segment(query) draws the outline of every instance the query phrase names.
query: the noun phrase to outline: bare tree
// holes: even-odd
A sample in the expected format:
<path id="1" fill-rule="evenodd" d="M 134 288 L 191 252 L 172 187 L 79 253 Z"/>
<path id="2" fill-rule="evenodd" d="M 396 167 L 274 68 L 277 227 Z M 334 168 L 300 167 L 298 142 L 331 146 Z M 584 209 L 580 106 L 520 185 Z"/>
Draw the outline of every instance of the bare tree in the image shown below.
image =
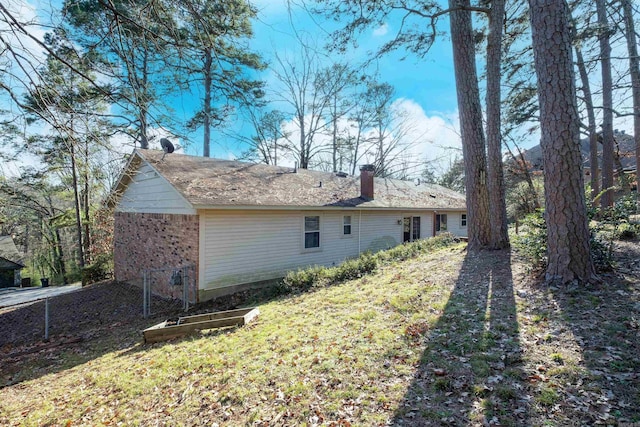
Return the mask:
<path id="1" fill-rule="evenodd" d="M 640 203 L 640 58 L 639 58 L 633 14 L 632 5 L 630 0 L 621 0 L 623 11 L 625 25 L 626 41 L 629 57 L 629 66 L 632 86 L 634 133 L 636 164 L 636 181 L 638 200 Z"/>
<path id="2" fill-rule="evenodd" d="M 589 140 L 590 154 L 590 171 L 591 199 L 594 200 L 600 194 L 600 179 L 598 148 L 598 137 L 596 125 L 595 113 L 588 74 L 581 50 L 576 44 L 575 49 L 577 61 L 576 64 L 579 71 L 584 104 L 587 114 L 587 131 Z"/>
<path id="3" fill-rule="evenodd" d="M 303 46 L 297 61 L 276 54 L 276 66 L 273 71 L 281 86 L 276 94 L 277 100 L 289 105 L 293 112 L 293 120 L 298 131 L 298 139 L 294 142 L 287 134 L 288 149 L 294 156 L 300 168 L 309 168 L 311 160 L 324 148 L 316 141 L 316 136 L 322 133 L 327 127 L 325 117 L 330 105 L 330 99 L 324 91 L 323 81 L 324 77 L 322 73 L 316 53 L 309 48 Z"/>
<path id="4" fill-rule="evenodd" d="M 278 156 L 282 154 L 279 150 L 282 139 L 286 139 L 288 136 L 283 129 L 283 124 L 286 118 L 283 112 L 276 110 L 267 110 L 263 107 L 250 107 L 247 111 L 249 116 L 249 120 L 253 128 L 253 133 L 249 136 L 240 135 L 234 134 L 233 136 L 241 139 L 242 142 L 249 145 L 249 149 L 244 153 L 243 157 L 255 159 L 262 163 L 274 165 L 278 164 Z"/>
<path id="5" fill-rule="evenodd" d="M 614 193 L 612 189 L 613 185 L 614 142 L 613 127 L 613 85 L 611 67 L 611 55 L 610 34 L 611 30 L 608 23 L 605 0 L 595 0 L 597 12 L 599 31 L 598 36 L 600 47 L 602 82 L 603 113 L 602 132 L 602 185 L 604 193 L 601 198 L 601 206 L 604 208 L 612 206 Z"/>
<path id="6" fill-rule="evenodd" d="M 579 147 L 580 132 L 575 90 L 568 6 L 565 1 L 549 0 L 529 0 L 533 45 L 538 86 L 538 97 L 540 109 L 541 141 L 543 156 L 546 211 L 548 264 L 545 279 L 550 282 L 588 282 L 594 277 L 595 272 L 590 252 L 586 207 Z"/>

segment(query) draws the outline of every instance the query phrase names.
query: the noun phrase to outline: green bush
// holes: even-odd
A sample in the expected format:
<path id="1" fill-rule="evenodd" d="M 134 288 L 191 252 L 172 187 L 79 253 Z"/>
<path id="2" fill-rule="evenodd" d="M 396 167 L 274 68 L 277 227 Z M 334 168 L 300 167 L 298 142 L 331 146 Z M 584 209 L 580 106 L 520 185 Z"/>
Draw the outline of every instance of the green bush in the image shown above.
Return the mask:
<path id="1" fill-rule="evenodd" d="M 592 233 L 590 240 L 591 253 L 595 268 L 597 272 L 611 271 L 614 265 L 611 245 L 606 241 L 599 237 L 594 233 Z"/>
<path id="2" fill-rule="evenodd" d="M 543 210 L 540 210 L 535 213 L 529 215 L 523 220 L 520 234 L 516 235 L 511 239 L 514 247 L 517 251 L 531 262 L 534 267 L 539 268 L 544 268 L 547 263 L 547 230 Z M 612 243 L 603 238 L 599 232 L 601 227 L 600 223 L 596 223 L 590 227 L 590 243 L 592 258 L 596 271 L 600 272 L 612 270 L 613 266 Z"/>
<path id="3" fill-rule="evenodd" d="M 619 240 L 632 240 L 638 237 L 640 233 L 640 224 L 634 224 L 626 222 L 627 223 L 622 223 L 618 226 L 616 230 L 615 237 Z"/>
<path id="4" fill-rule="evenodd" d="M 547 261 L 546 257 L 547 245 L 547 233 L 546 224 L 544 218 L 544 211 L 540 209 L 534 213 L 527 215 L 522 221 L 520 228 L 520 233 L 514 236 L 511 240 L 515 249 L 532 263 L 534 267 L 543 267 Z"/>
<path id="5" fill-rule="evenodd" d="M 282 281 L 286 289 L 295 290 L 306 290 L 321 282 L 326 272 L 327 268 L 320 266 L 313 266 L 308 268 L 289 272 Z"/>
<path id="6" fill-rule="evenodd" d="M 393 261 L 404 260 L 411 258 L 422 252 L 428 252 L 457 243 L 460 239 L 449 233 L 444 233 L 435 237 L 397 246 L 393 248 L 373 254 L 368 252 L 362 253 L 359 257 L 347 260 L 335 267 L 329 267 L 315 266 L 300 270 L 290 272 L 277 286 L 279 292 L 284 293 L 294 291 L 304 291 L 314 287 L 326 286 L 361 277 L 375 270 L 380 263 Z"/>
<path id="7" fill-rule="evenodd" d="M 85 267 L 82 270 L 81 279 L 83 287 L 88 284 L 107 279 L 111 277 L 111 261 L 109 257 L 105 256 L 99 256 L 92 264 Z"/>
<path id="8" fill-rule="evenodd" d="M 428 252 L 436 250 L 440 248 L 446 247 L 459 242 L 461 240 L 456 236 L 448 232 L 426 239 L 422 239 L 409 243 L 405 243 L 375 254 L 375 258 L 381 262 L 400 261 L 406 260 L 414 257 L 423 252 Z"/>

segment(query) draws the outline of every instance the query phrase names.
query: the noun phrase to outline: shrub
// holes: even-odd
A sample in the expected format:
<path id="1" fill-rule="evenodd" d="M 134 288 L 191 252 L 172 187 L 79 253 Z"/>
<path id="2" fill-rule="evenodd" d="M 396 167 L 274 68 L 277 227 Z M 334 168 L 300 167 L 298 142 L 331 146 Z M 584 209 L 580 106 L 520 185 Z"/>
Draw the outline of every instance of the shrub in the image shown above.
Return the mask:
<path id="1" fill-rule="evenodd" d="M 640 225 L 626 222 L 619 224 L 615 231 L 614 237 L 619 240 L 632 240 L 638 237 L 638 235 L 640 232 Z"/>
<path id="2" fill-rule="evenodd" d="M 87 266 L 82 269 L 81 277 L 82 285 L 84 286 L 88 284 L 107 279 L 111 277 L 111 259 L 107 256 L 98 256 L 92 264 Z"/>
<path id="3" fill-rule="evenodd" d="M 534 267 L 539 268 L 545 268 L 547 261 L 547 232 L 543 210 L 538 210 L 536 213 L 528 215 L 523 221 L 523 225 L 521 229 L 521 233 L 513 237 L 512 242 L 516 250 L 531 262 Z M 612 242 L 600 237 L 601 225 L 597 223 L 590 227 L 590 243 L 592 258 L 597 272 L 610 271 L 613 267 Z"/>
<path id="4" fill-rule="evenodd" d="M 422 239 L 412 242 L 396 246 L 387 250 L 378 252 L 375 256 L 380 262 L 401 261 L 415 257 L 418 253 L 434 251 L 440 248 L 443 248 L 459 242 L 461 240 L 456 236 L 448 232 L 426 239 Z"/>
<path id="5" fill-rule="evenodd" d="M 547 261 L 546 257 L 547 245 L 547 233 L 546 224 L 544 218 L 544 211 L 540 209 L 534 213 L 527 215 L 523 220 L 520 228 L 521 232 L 513 237 L 512 243 L 516 250 L 533 264 L 534 267 L 543 267 Z"/>
<path id="6" fill-rule="evenodd" d="M 315 266 L 300 270 L 289 272 L 286 276 L 277 286 L 279 292 L 304 291 L 314 287 L 326 286 L 361 277 L 375 270 L 380 263 L 398 260 L 405 260 L 413 257 L 422 252 L 428 252 L 457 243 L 460 239 L 449 233 L 444 233 L 435 237 L 401 245 L 379 252 L 374 255 L 368 252 L 362 253 L 359 257 L 347 260 L 335 267 L 329 267 Z"/>
<path id="7" fill-rule="evenodd" d="M 594 233 L 592 233 L 590 240 L 591 253 L 596 271 L 600 272 L 611 271 L 614 265 L 611 245 L 606 241 L 599 237 Z"/>

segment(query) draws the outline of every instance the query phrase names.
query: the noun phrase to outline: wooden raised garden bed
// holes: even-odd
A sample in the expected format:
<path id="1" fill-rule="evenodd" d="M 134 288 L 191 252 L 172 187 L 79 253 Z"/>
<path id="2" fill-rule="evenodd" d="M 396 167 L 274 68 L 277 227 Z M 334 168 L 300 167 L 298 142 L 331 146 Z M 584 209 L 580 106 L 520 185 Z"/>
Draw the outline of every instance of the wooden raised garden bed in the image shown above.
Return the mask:
<path id="1" fill-rule="evenodd" d="M 252 321 L 255 317 L 259 315 L 259 309 L 254 307 L 233 310 L 181 317 L 176 321 L 165 321 L 144 330 L 143 333 L 145 343 L 151 343 L 164 341 L 183 336 L 200 330 L 226 327 L 231 326 L 242 326 Z"/>

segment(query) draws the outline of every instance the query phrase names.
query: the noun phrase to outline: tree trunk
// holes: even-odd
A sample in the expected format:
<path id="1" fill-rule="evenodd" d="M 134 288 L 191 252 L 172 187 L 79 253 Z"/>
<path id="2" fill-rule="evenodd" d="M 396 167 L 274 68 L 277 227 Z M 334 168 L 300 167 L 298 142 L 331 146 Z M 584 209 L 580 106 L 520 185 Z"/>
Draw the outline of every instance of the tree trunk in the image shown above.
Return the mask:
<path id="1" fill-rule="evenodd" d="M 338 114 L 337 109 L 337 93 L 333 93 L 332 114 L 333 127 L 332 132 L 332 164 L 334 173 L 338 172 L 337 156 L 338 150 L 337 122 L 338 119 L 337 114 Z"/>
<path id="2" fill-rule="evenodd" d="M 91 247 L 91 238 L 90 215 L 90 187 L 88 170 L 88 166 L 86 164 L 83 170 L 83 198 L 82 202 L 83 204 L 84 230 L 84 237 L 83 241 L 84 245 L 84 258 L 87 263 L 91 263 L 90 251 Z M 88 164 L 88 152 L 85 152 L 86 163 Z"/>
<path id="3" fill-rule="evenodd" d="M 137 87 L 137 99 L 139 111 L 140 129 L 139 131 L 140 143 L 142 149 L 147 149 L 149 148 L 147 124 L 148 108 L 148 58 L 148 54 L 145 48 L 143 53 L 142 74 L 142 82 L 141 87 Z"/>
<path id="4" fill-rule="evenodd" d="M 203 143 L 203 157 L 210 157 L 210 130 L 211 122 L 210 118 L 211 114 L 211 102 L 212 80 L 212 55 L 211 48 L 207 48 L 205 51 L 204 78 L 204 88 L 205 92 L 203 110 L 203 128 L 204 132 Z"/>
<path id="5" fill-rule="evenodd" d="M 501 92 L 500 88 L 502 45 L 502 31 L 504 20 L 505 0 L 494 0 L 491 4 L 489 31 L 487 47 L 487 63 L 486 67 L 487 73 L 486 107 L 487 123 L 486 127 L 487 143 L 487 166 L 488 180 L 487 184 L 489 197 L 491 232 L 490 246 L 495 249 L 501 249 L 509 246 L 506 205 L 505 198 L 504 177 L 501 147 Z"/>
<path id="6" fill-rule="evenodd" d="M 632 5 L 630 0 L 621 0 L 624 15 L 626 39 L 629 56 L 629 64 L 632 87 L 633 108 L 634 116 L 634 134 L 636 162 L 636 182 L 638 202 L 640 202 L 640 59 L 638 56 L 638 51 L 633 14 Z"/>
<path id="7" fill-rule="evenodd" d="M 449 0 L 449 6 L 452 11 L 450 15 L 451 36 L 453 49 L 456 88 L 459 111 L 462 143 L 465 171 L 465 188 L 468 216 L 468 250 L 477 250 L 490 244 L 490 231 L 489 204 L 486 180 L 487 176 L 484 134 L 475 58 L 475 48 L 469 0 Z"/>
<path id="8" fill-rule="evenodd" d="M 614 145 L 613 124 L 613 113 L 611 61 L 611 52 L 609 31 L 605 0 L 595 0 L 597 10 L 599 29 L 599 41 L 600 47 L 603 96 L 602 150 L 603 154 L 602 167 L 602 186 L 605 193 L 602 195 L 601 202 L 602 209 L 613 206 L 613 199 L 614 194 L 613 190 L 608 190 L 614 185 L 613 172 L 614 159 L 613 158 Z"/>
<path id="9" fill-rule="evenodd" d="M 305 120 L 303 114 L 299 114 L 300 130 L 300 163 L 299 167 L 303 169 L 308 169 L 308 154 L 306 149 L 307 147 L 306 143 Z"/>
<path id="10" fill-rule="evenodd" d="M 588 75 L 581 50 L 576 46 L 575 48 L 577 63 L 582 85 L 582 89 L 588 121 L 588 132 L 590 147 L 590 171 L 591 199 L 593 200 L 597 197 L 600 191 L 600 184 L 599 179 L 600 173 L 599 169 L 598 146 L 598 138 L 596 124 L 595 113 Z"/>
<path id="11" fill-rule="evenodd" d="M 84 268 L 85 263 L 84 260 L 84 255 L 82 233 L 81 211 L 79 191 L 78 185 L 79 187 L 77 172 L 77 166 L 75 149 L 73 141 L 70 144 L 70 148 L 72 176 L 72 180 L 74 196 L 76 227 L 77 242 L 78 246 L 77 257 L 78 264 L 81 269 Z"/>
<path id="12" fill-rule="evenodd" d="M 529 0 L 530 15 L 540 111 L 541 143 L 543 158 L 546 210 L 548 266 L 546 272 L 547 282 L 588 282 L 595 274 L 590 252 L 582 162 L 579 147 L 579 119 L 576 101 L 568 7 L 565 1 L 549 0 Z"/>

